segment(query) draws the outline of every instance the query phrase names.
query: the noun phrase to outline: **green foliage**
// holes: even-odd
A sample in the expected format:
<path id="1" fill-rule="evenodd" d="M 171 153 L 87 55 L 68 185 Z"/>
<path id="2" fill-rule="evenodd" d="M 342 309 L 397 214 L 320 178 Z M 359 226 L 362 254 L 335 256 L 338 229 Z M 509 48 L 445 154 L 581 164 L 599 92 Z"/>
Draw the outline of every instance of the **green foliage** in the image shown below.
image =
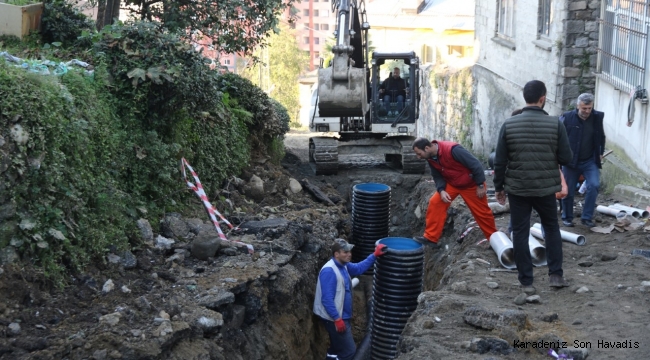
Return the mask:
<path id="1" fill-rule="evenodd" d="M 82 265 L 104 252 L 109 244 L 122 248 L 126 246 L 128 234 L 133 226 L 125 211 L 132 203 L 112 174 L 119 166 L 114 155 L 119 154 L 122 140 L 128 135 L 110 112 L 107 94 L 101 91 L 101 85 L 72 71 L 59 79 L 32 74 L 0 63 L 0 95 L 4 100 L 1 110 L 2 120 L 1 133 L 8 140 L 8 133 L 19 125 L 29 138 L 25 143 L 11 142 L 6 149 L 12 157 L 12 163 L 2 179 L 10 184 L 8 188 L 9 196 L 17 206 L 18 228 L 9 238 L 2 239 L 0 246 L 6 246 L 9 241 L 33 262 L 44 267 L 48 275 L 61 280 L 64 267 L 78 271 Z M 9 125 L 8 119 L 18 120 L 16 124 Z"/>
<path id="2" fill-rule="evenodd" d="M 0 60 L 0 131 L 5 143 L 0 146 L 0 170 L 5 163 L 8 167 L 0 173 L 0 208 L 13 207 L 15 211 L 4 218 L 0 227 L 0 248 L 11 244 L 26 259 L 43 268 L 54 281 L 62 284 L 68 271 L 81 271 L 88 263 L 102 261 L 109 247 L 122 249 L 140 245 L 133 225 L 139 217 L 146 216 L 155 224 L 165 211 L 182 211 L 188 200 L 194 197 L 180 179 L 179 160 L 184 156 L 198 173 L 209 197 L 215 195 L 226 177 L 238 174 L 249 163 L 251 149 L 258 141 L 261 148 L 270 150 L 275 162 L 283 153 L 281 137 L 288 129 L 289 116 L 284 108 L 247 80 L 233 74 L 221 75 L 205 66 L 203 57 L 180 37 L 151 22 L 106 26 L 101 32 L 87 31 L 82 36 L 83 43 L 95 43 L 92 49 L 84 48 L 65 54 L 86 59 L 95 66 L 94 76 L 87 77 L 74 70 L 60 77 L 31 74 Z M 39 56 L 54 54 L 38 47 Z"/>
<path id="3" fill-rule="evenodd" d="M 271 139 L 268 148 L 268 153 L 271 158 L 271 162 L 279 165 L 281 161 L 285 155 L 284 143 L 282 134 Z M 272 104 L 274 108 L 274 111 L 277 116 L 282 124 L 289 124 L 289 115 L 285 107 L 281 103 L 274 99 L 270 99 Z"/>
<path id="4" fill-rule="evenodd" d="M 63 0 L 45 0 L 41 23 L 41 30 L 42 38 L 45 43 L 61 43 L 65 45 L 71 45 L 75 43 L 83 31 L 89 31 L 94 30 L 94 22 L 75 8 L 70 2 Z"/>
<path id="5" fill-rule="evenodd" d="M 217 52 L 249 54 L 264 42 L 270 31 L 277 31 L 280 14 L 296 0 L 257 0 L 253 2 L 244 0 L 214 0 L 192 1 L 158 0 L 125 0 L 126 4 L 131 6 L 134 15 L 141 20 L 149 20 L 158 19 L 165 28 L 173 32 L 181 32 L 194 40 L 200 40 L 206 38 L 211 41 Z"/>
<path id="6" fill-rule="evenodd" d="M 272 142 L 279 136 L 283 135 L 289 131 L 289 117 L 285 111 L 281 114 L 276 113 L 276 107 L 268 95 L 250 81 L 235 74 L 227 73 L 220 77 L 220 87 L 224 92 L 228 92 L 244 109 L 253 114 L 251 127 L 252 137 L 252 145 L 255 149 L 259 147 L 263 151 L 267 150 Z"/>

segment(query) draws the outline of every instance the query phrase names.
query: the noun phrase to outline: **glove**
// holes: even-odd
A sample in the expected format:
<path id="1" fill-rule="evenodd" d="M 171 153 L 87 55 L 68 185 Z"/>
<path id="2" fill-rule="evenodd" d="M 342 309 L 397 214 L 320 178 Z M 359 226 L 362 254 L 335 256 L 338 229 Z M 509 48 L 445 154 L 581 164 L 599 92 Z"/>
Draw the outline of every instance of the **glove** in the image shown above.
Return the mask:
<path id="1" fill-rule="evenodd" d="M 381 256 L 382 255 L 387 251 L 386 246 L 385 244 L 378 244 L 374 252 L 375 257 Z"/>
<path id="2" fill-rule="evenodd" d="M 334 322 L 337 332 L 341 333 L 346 331 L 346 326 L 342 318 L 340 318 L 334 321 Z"/>

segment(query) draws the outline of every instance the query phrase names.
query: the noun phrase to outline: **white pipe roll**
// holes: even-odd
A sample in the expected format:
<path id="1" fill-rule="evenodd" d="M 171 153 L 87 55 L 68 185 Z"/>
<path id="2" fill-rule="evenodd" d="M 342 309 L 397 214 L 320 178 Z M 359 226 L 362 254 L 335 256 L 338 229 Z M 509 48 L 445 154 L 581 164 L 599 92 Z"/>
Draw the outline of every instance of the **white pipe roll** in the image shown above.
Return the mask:
<path id="1" fill-rule="evenodd" d="M 623 210 L 611 207 L 601 206 L 603 205 L 598 205 L 596 209 L 599 212 L 608 215 L 616 217 L 617 219 L 621 219 L 625 217 L 627 213 Z"/>
<path id="2" fill-rule="evenodd" d="M 531 234 L 529 236 L 529 246 L 531 257 L 532 262 L 534 266 L 539 267 L 547 265 L 547 260 L 545 247 Z"/>
<path id="3" fill-rule="evenodd" d="M 576 244 L 581 246 L 585 244 L 586 242 L 586 238 L 582 235 L 577 234 L 570 232 L 562 230 L 560 230 L 560 232 L 562 240 Z M 541 224 L 537 223 L 536 223 L 532 226 L 536 228 L 541 232 Z"/>
<path id="4" fill-rule="evenodd" d="M 619 204 L 614 204 L 609 206 L 616 209 L 620 209 L 633 216 L 637 218 L 641 217 L 642 218 L 647 218 L 650 216 L 650 212 L 647 211 L 642 209 L 630 207 Z"/>
<path id="5" fill-rule="evenodd" d="M 491 235 L 490 240 L 490 245 L 496 254 L 498 259 L 502 266 L 508 269 L 516 269 L 516 265 L 514 259 L 514 252 L 513 245 L 511 241 L 505 233 L 498 231 Z"/>

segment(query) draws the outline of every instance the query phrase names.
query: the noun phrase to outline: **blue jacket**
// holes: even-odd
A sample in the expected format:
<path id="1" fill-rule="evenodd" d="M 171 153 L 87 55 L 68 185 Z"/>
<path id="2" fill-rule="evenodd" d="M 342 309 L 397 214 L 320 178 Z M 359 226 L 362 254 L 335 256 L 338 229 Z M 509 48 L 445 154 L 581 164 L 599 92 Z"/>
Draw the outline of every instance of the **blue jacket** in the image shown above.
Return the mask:
<path id="1" fill-rule="evenodd" d="M 560 118 L 560 120 L 565 126 L 573 156 L 572 161 L 566 166 L 573 168 L 577 166 L 583 131 L 582 120 L 578 115 L 578 110 L 571 110 L 573 111 L 565 112 Z M 593 110 L 590 117 L 594 122 L 594 139 L 593 141 L 594 147 L 593 151 L 594 159 L 598 168 L 602 168 L 600 156 L 604 153 L 606 139 L 603 126 L 604 113 L 596 110 Z"/>
<path id="2" fill-rule="evenodd" d="M 344 281 L 345 293 L 342 319 L 346 320 L 352 318 L 352 310 L 351 277 L 363 274 L 366 271 L 374 264 L 375 258 L 374 254 L 370 254 L 366 259 L 358 263 L 349 263 L 345 266 L 341 265 L 338 261 L 334 260 L 334 262 L 340 271 Z M 334 297 L 336 292 L 337 278 L 334 272 L 331 268 L 326 268 L 321 271 L 319 276 L 322 294 L 321 302 L 332 319 L 338 319 L 339 315 L 334 302 Z"/>

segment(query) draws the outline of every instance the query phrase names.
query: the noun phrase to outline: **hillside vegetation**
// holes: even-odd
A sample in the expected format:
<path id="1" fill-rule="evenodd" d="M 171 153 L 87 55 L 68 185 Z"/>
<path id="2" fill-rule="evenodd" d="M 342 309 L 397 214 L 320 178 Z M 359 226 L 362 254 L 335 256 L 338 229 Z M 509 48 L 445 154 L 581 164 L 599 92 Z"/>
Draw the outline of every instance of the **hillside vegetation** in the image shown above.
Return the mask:
<path id="1" fill-rule="evenodd" d="M 25 59 L 49 59 L 56 62 L 77 58 L 93 65 L 92 71 L 69 68 L 60 76 L 32 73 L 0 57 L 0 218 L 1 261 L 7 263 L 18 257 L 43 270 L 50 279 L 62 285 L 67 271 L 79 271 L 91 261 L 102 261 L 107 250 L 138 247 L 134 222 L 143 216 L 155 224 L 164 212 L 182 211 L 184 200 L 195 195 L 187 191 L 180 172 L 180 160 L 183 156 L 198 171 L 208 196 L 215 196 L 223 181 L 239 173 L 248 164 L 252 152 L 264 153 L 277 160 L 283 155 L 282 136 L 288 131 L 289 116 L 284 108 L 247 80 L 232 74 L 222 75 L 206 66 L 200 53 L 174 33 L 153 22 L 107 26 L 100 32 L 93 31 L 85 20 L 67 21 L 65 29 L 48 22 L 58 17 L 45 13 L 43 19 L 47 42 L 35 35 L 24 42 L 9 38 L 0 38 L 0 50 Z M 50 11 L 70 10 L 64 6 Z"/>

